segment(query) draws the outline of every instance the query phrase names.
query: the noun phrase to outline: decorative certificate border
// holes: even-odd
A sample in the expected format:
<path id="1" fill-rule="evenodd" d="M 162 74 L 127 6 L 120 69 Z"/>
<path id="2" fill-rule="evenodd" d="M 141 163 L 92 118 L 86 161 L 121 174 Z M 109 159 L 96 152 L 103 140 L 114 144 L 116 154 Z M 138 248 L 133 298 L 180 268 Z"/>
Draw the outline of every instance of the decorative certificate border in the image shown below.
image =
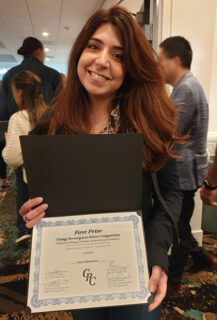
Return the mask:
<path id="1" fill-rule="evenodd" d="M 76 302 L 80 303 L 105 301 L 119 299 L 123 300 L 124 299 L 132 298 L 143 299 L 148 295 L 148 291 L 145 287 L 144 278 L 144 267 L 142 259 L 142 251 L 140 247 L 140 237 L 138 227 L 139 222 L 139 218 L 135 215 L 131 214 L 132 215 L 120 217 L 121 216 L 96 218 L 82 219 L 72 219 L 64 221 L 60 221 L 46 222 L 42 220 L 37 224 L 36 228 L 37 232 L 36 251 L 36 255 L 34 261 L 34 269 L 35 269 L 33 277 L 34 284 L 33 287 L 33 295 L 31 299 L 31 303 L 34 308 L 39 308 L 42 306 L 68 304 L 72 304 Z M 109 222 L 132 222 L 134 231 L 134 236 L 136 248 L 138 272 L 139 276 L 140 290 L 136 292 L 119 293 L 105 294 L 82 296 L 78 296 L 58 298 L 40 299 L 38 297 L 39 285 L 40 263 L 41 242 L 42 236 L 42 232 L 43 228 L 60 226 L 79 225 L 103 223 L 107 223 Z"/>

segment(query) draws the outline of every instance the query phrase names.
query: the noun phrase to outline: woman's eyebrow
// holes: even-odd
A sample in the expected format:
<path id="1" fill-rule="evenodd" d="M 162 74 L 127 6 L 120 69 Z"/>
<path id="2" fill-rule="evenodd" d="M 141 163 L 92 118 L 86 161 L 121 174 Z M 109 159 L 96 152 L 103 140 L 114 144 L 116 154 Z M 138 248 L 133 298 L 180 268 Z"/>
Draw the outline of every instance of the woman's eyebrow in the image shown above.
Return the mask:
<path id="1" fill-rule="evenodd" d="M 97 38 L 93 37 L 89 39 L 97 42 L 101 44 L 103 44 L 103 41 Z M 122 51 L 125 49 L 123 47 L 119 46 L 113 46 L 113 48 L 118 50 Z"/>

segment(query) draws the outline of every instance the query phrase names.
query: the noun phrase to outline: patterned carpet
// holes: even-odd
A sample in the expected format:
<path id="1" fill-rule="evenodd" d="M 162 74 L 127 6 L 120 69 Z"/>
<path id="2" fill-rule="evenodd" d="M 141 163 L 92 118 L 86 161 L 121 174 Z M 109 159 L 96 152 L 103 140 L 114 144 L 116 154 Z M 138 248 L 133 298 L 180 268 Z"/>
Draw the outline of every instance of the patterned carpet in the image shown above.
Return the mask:
<path id="1" fill-rule="evenodd" d="M 15 189 L 13 185 L 5 192 L 0 191 L 0 319 L 5 320 L 38 319 L 42 320 L 49 319 L 72 319 L 70 312 L 55 312 L 34 314 L 30 314 L 26 304 L 27 287 L 30 250 L 30 242 L 26 244 L 26 247 L 14 243 L 17 235 L 15 212 Z M 189 259 L 189 263 L 186 269 L 179 294 L 173 296 L 168 294 L 163 304 L 162 316 L 161 320 L 182 320 L 186 319 L 209 320 L 217 320 L 217 270 L 204 270 L 196 274 L 190 274 L 188 271 L 191 262 Z M 206 234 L 203 240 L 204 247 L 211 253 L 217 256 L 217 235 Z M 14 177 L 12 174 L 10 180 L 14 184 Z"/>

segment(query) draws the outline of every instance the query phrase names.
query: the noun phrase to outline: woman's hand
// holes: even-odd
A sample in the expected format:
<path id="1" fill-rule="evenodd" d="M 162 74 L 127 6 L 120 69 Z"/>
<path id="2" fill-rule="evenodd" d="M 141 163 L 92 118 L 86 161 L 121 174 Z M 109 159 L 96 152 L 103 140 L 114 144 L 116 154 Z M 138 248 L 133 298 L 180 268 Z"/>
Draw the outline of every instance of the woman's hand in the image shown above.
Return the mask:
<path id="1" fill-rule="evenodd" d="M 22 216 L 24 221 L 26 222 L 26 226 L 27 228 L 31 228 L 39 222 L 45 215 L 45 211 L 48 207 L 48 205 L 43 203 L 43 198 L 39 197 L 37 198 L 31 199 L 24 203 L 20 210 L 19 211 L 20 215 Z"/>
<path id="2" fill-rule="evenodd" d="M 167 288 L 167 277 L 168 279 L 166 272 L 159 266 L 156 265 L 152 267 L 152 273 L 149 282 L 149 290 L 152 294 L 153 293 L 157 291 L 157 293 L 152 304 L 150 304 L 148 310 L 151 311 L 153 310 L 160 305 L 164 298 L 166 294 Z"/>

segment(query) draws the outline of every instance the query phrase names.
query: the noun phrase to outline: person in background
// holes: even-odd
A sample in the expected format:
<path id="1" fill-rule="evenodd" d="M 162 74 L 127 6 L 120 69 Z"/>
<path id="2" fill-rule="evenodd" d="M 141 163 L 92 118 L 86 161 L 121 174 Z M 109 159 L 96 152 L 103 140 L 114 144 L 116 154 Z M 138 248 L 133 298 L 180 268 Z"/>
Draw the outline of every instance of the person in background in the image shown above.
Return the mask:
<path id="1" fill-rule="evenodd" d="M 207 176 L 200 190 L 200 195 L 202 200 L 205 205 L 216 206 L 217 206 L 217 202 L 214 201 L 217 195 L 217 146 L 216 148 L 214 161 L 210 168 Z"/>
<path id="2" fill-rule="evenodd" d="M 66 75 L 64 73 L 60 73 L 62 80 L 62 84 L 64 88 L 66 81 Z"/>
<path id="3" fill-rule="evenodd" d="M 18 106 L 13 98 L 11 88 L 11 81 L 15 74 L 23 70 L 27 70 L 31 71 L 35 74 L 41 79 L 43 92 L 43 97 L 46 104 L 48 105 L 55 95 L 57 89 L 62 82 L 61 76 L 59 72 L 45 65 L 44 66 L 45 54 L 44 47 L 41 41 L 33 37 L 25 38 L 21 47 L 17 51 L 18 54 L 23 56 L 24 58 L 20 65 L 16 66 L 12 68 L 5 74 L 3 78 L 2 83 L 0 90 L 0 121 L 5 120 L 9 120 L 10 116 L 18 110 Z"/>
<path id="4" fill-rule="evenodd" d="M 41 41 L 33 37 L 25 38 L 21 47 L 17 51 L 18 54 L 23 56 L 24 58 L 20 65 L 16 66 L 12 68 L 5 74 L 3 78 L 2 83 L 0 90 L 0 121 L 8 120 L 14 113 L 18 111 L 18 107 L 13 97 L 11 89 L 11 81 L 14 76 L 19 72 L 23 70 L 28 70 L 34 73 L 40 78 L 42 86 L 43 93 L 43 97 L 46 104 L 49 104 L 50 102 L 56 94 L 57 89 L 59 90 L 62 83 L 61 77 L 59 73 L 55 70 L 49 67 L 44 65 L 45 56 L 44 47 Z M 26 187 L 23 183 L 23 177 L 22 168 L 18 167 L 16 170 L 16 191 L 17 213 L 17 225 L 21 234 L 25 226 L 23 222 L 19 216 L 19 209 L 25 199 L 22 195 L 26 193 L 25 192 Z"/>
<path id="5" fill-rule="evenodd" d="M 158 57 L 165 74 L 166 82 L 174 87 L 171 96 L 177 108 L 176 120 L 178 130 L 181 135 L 190 135 L 184 144 L 176 146 L 176 152 L 180 157 L 177 161 L 177 166 L 180 184 L 183 195 L 182 209 L 179 222 L 179 227 L 180 243 L 179 247 L 173 247 L 170 263 L 169 274 L 169 279 L 170 289 L 177 291 L 180 287 L 182 275 L 187 261 L 188 255 L 191 254 L 194 265 L 192 269 L 196 271 L 201 268 L 211 266 L 217 262 L 216 258 L 206 252 L 203 248 L 199 246 L 191 231 L 190 221 L 194 210 L 194 197 L 197 190 L 202 184 L 206 174 L 207 164 L 206 142 L 207 138 L 208 122 L 208 103 L 203 90 L 199 82 L 193 75 L 190 70 L 192 59 L 192 50 L 189 42 L 184 38 L 180 36 L 176 36 L 165 39 L 160 45 Z"/>
<path id="6" fill-rule="evenodd" d="M 58 96 L 58 95 L 64 87 L 66 82 L 66 77 L 64 73 L 60 73 L 61 79 L 62 80 L 58 87 L 56 91 L 56 96 Z M 55 99 L 53 101 L 55 104 Z"/>
<path id="7" fill-rule="evenodd" d="M 20 202 L 23 203 L 29 199 L 27 182 L 24 168 L 23 167 L 23 160 L 19 136 L 28 134 L 35 126 L 47 108 L 43 99 L 41 79 L 30 71 L 21 71 L 15 75 L 11 82 L 12 93 L 15 101 L 18 107 L 18 111 L 11 116 L 9 121 L 8 130 L 6 136 L 6 145 L 2 152 L 3 159 L 8 165 L 14 169 L 22 166 L 23 176 L 21 190 L 16 190 L 21 196 Z M 25 223 L 23 228 L 22 220 L 19 215 L 18 222 L 18 228 L 20 232 L 16 242 L 19 242 L 29 237 L 29 232 L 26 230 Z M 19 184 L 17 186 L 19 189 Z"/>
<path id="8" fill-rule="evenodd" d="M 167 284 L 168 250 L 174 239 L 174 224 L 157 197 L 153 187 L 151 172 L 157 172 L 159 185 L 162 195 L 174 214 L 174 219 L 178 221 L 181 205 L 181 195 L 176 168 L 174 145 L 178 143 L 183 143 L 183 139 L 175 135 L 175 108 L 167 93 L 163 74 L 150 45 L 145 36 L 143 31 L 128 11 L 116 5 L 108 10 L 102 9 L 91 16 L 78 36 L 73 46 L 69 59 L 68 71 L 65 86 L 57 98 L 52 110 L 47 117 L 47 124 L 43 116 L 43 125 L 39 124 L 30 134 L 47 134 L 51 135 L 60 134 L 70 135 L 75 134 L 111 134 L 139 132 L 143 134 L 143 185 L 142 202 L 143 220 L 146 237 L 147 253 L 150 273 L 149 290 L 156 293 L 154 300 L 149 306 L 146 304 L 117 307 L 77 310 L 72 312 L 74 320 L 109 320 L 125 319 L 154 320 L 160 320 L 160 305 L 166 293 Z M 20 209 L 20 213 L 26 223 L 27 228 L 31 228 L 44 217 L 48 205 L 44 203 L 42 198 L 35 198 L 26 202 Z"/>
<path id="9" fill-rule="evenodd" d="M 10 185 L 8 182 L 8 180 L 6 170 L 6 163 L 5 163 L 1 153 L 5 146 L 5 142 L 1 142 L 0 140 L 0 174 L 1 184 L 1 188 L 2 190 L 6 190 Z"/>
<path id="10" fill-rule="evenodd" d="M 8 182 L 7 174 L 6 169 L 6 164 L 3 159 L 2 156 L 2 151 L 5 145 L 5 141 L 2 136 L 0 139 L 0 175 L 1 185 L 1 189 L 3 190 L 7 189 L 10 185 Z M 0 88 L 1 86 L 1 80 L 0 82 Z"/>

